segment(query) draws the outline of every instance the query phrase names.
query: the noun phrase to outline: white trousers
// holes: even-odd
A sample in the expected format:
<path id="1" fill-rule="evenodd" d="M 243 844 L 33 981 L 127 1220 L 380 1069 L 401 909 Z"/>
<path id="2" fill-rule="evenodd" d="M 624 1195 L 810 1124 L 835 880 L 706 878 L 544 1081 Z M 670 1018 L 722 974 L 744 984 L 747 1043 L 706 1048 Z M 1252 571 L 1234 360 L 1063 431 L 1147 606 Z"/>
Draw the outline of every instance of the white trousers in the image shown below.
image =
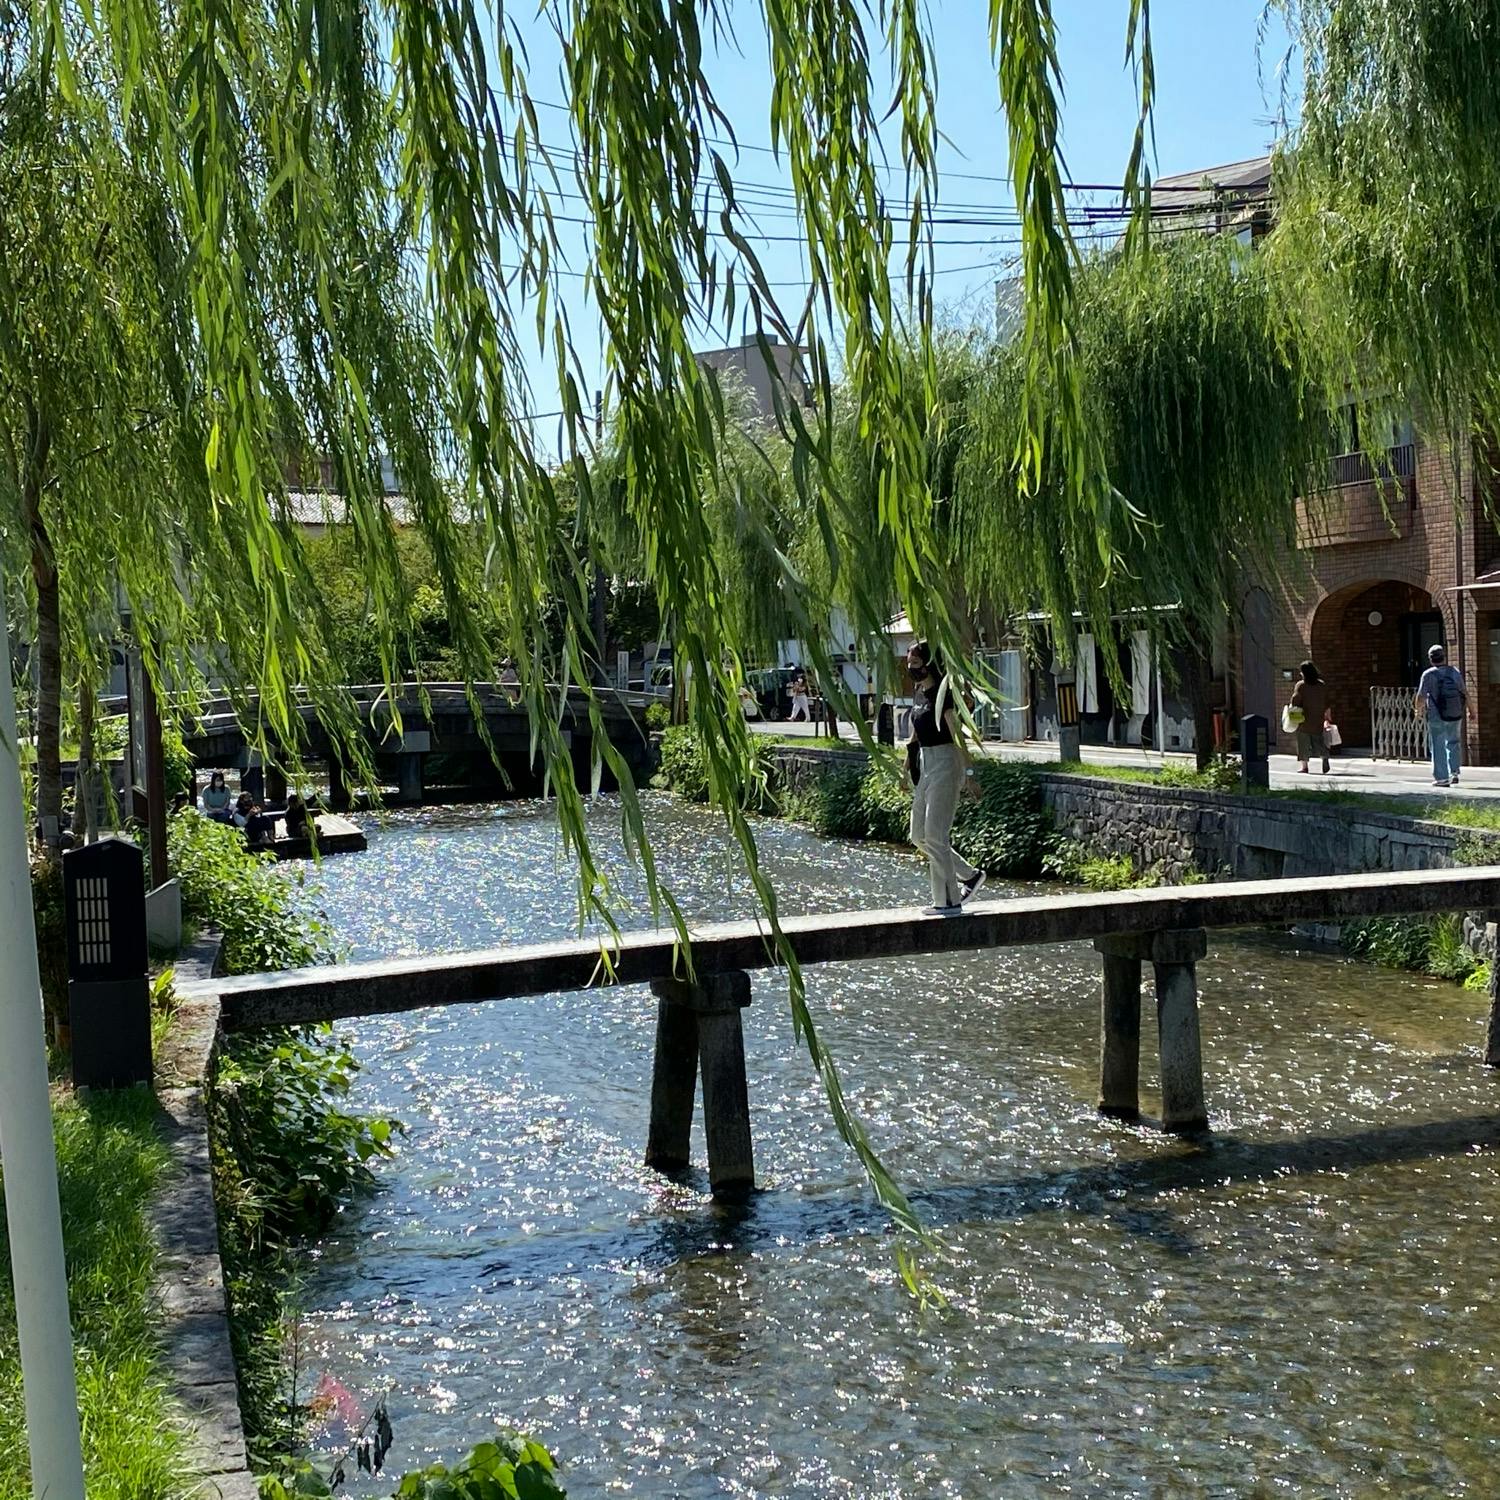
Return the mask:
<path id="1" fill-rule="evenodd" d="M 921 776 L 914 791 L 910 827 L 911 843 L 929 858 L 933 906 L 958 906 L 961 898 L 961 884 L 973 880 L 979 872 L 954 851 L 951 844 L 951 832 L 963 784 L 963 769 L 957 746 L 949 744 L 922 748 L 921 753 Z"/>
<path id="2" fill-rule="evenodd" d="M 788 722 L 800 719 L 806 721 L 810 719 L 808 698 L 797 698 L 793 697 Z"/>

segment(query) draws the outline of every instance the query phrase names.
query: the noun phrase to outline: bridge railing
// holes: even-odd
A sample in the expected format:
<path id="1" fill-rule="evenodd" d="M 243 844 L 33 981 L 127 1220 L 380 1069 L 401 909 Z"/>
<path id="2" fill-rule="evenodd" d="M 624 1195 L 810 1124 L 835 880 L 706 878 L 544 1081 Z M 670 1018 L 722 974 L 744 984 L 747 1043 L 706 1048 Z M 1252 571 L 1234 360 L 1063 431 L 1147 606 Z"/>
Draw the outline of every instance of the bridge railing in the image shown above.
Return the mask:
<path id="1" fill-rule="evenodd" d="M 467 703 L 468 687 L 462 681 L 408 683 L 396 684 L 395 700 L 405 708 L 417 705 L 422 691 L 433 701 L 457 697 Z M 199 722 L 234 717 L 238 711 L 236 700 L 224 695 L 196 700 L 180 695 L 166 699 L 166 706 L 191 709 Z M 591 688 L 595 697 L 605 701 L 614 701 L 631 708 L 644 707 L 654 702 L 669 701 L 670 694 L 647 689 L 621 689 L 612 685 L 599 685 Z M 367 705 L 382 700 L 391 701 L 393 695 L 381 684 L 354 684 L 344 688 L 354 702 Z M 514 686 L 493 682 L 479 682 L 472 685 L 480 697 L 498 698 L 516 692 Z M 127 711 L 128 699 L 122 696 L 100 696 L 99 707 L 104 714 L 118 714 Z M 293 689 L 301 710 L 310 711 L 313 705 L 301 689 Z M 581 685 L 569 684 L 568 697 L 583 701 L 586 691 Z M 249 692 L 241 701 L 252 707 L 259 702 L 259 693 Z M 549 690 L 557 691 L 561 684 L 549 684 Z"/>
<path id="2" fill-rule="evenodd" d="M 1099 1109 L 1110 1115 L 1133 1118 L 1139 1114 L 1139 1050 L 1142 964 L 1154 966 L 1161 1054 L 1162 1126 L 1173 1131 L 1206 1129 L 1195 964 L 1206 955 L 1208 930 L 1340 922 L 1354 918 L 1500 909 L 1500 866 L 1224 883 L 1113 892 L 1027 896 L 976 904 L 955 916 L 922 915 L 908 908 L 795 917 L 783 922 L 783 931 L 801 965 L 908 958 L 969 950 L 1093 940 L 1103 964 Z M 301 969 L 181 985 L 183 1000 L 212 1003 L 227 1030 L 316 1023 L 420 1008 L 645 982 L 659 999 L 647 1163 L 665 1168 L 685 1165 L 696 1077 L 702 1073 L 711 1183 L 720 1196 L 737 1196 L 754 1184 L 740 1009 L 750 1003 L 749 971 L 779 966 L 779 955 L 763 922 L 706 925 L 691 933 L 691 975 L 682 945 L 671 930 L 628 932 L 609 948 L 589 939 Z M 1493 999 L 1484 1060 L 1500 1066 L 1500 1011 Z"/>

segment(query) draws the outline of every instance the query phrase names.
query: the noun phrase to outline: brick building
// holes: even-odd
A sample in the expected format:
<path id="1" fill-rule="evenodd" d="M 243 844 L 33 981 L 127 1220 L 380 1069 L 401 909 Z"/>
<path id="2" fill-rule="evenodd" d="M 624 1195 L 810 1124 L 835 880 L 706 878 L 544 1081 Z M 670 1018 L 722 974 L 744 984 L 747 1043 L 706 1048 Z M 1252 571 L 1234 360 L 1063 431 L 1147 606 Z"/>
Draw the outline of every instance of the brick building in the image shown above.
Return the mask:
<path id="1" fill-rule="evenodd" d="M 1469 731 L 1468 758 L 1479 763 L 1500 763 L 1500 535 L 1491 512 L 1491 456 L 1466 441 L 1456 447 L 1407 424 L 1378 444 L 1355 445 L 1330 460 L 1329 488 L 1298 503 L 1298 548 L 1271 585 L 1253 583 L 1245 590 L 1239 648 L 1243 711 L 1264 713 L 1275 722 L 1299 662 L 1312 658 L 1330 685 L 1330 698 L 1347 747 L 1372 748 L 1372 689 L 1402 715 L 1433 644 L 1443 644 L 1469 683 L 1478 721 Z"/>
<path id="2" fill-rule="evenodd" d="M 1227 661 L 1216 660 L 1207 675 L 1231 723 L 1241 713 L 1264 713 L 1278 738 L 1280 713 L 1301 660 L 1313 659 L 1330 685 L 1330 698 L 1346 747 L 1369 751 L 1375 738 L 1372 703 L 1379 703 L 1385 754 L 1402 738 L 1411 751 L 1413 736 L 1390 731 L 1412 724 L 1411 698 L 1432 644 L 1443 644 L 1468 682 L 1478 721 L 1467 733 L 1466 757 L 1476 763 L 1500 763 L 1500 532 L 1492 515 L 1500 448 L 1441 438 L 1411 420 L 1381 420 L 1378 431 L 1360 433 L 1361 412 L 1351 403 L 1332 440 L 1325 487 L 1298 502 L 1296 551 L 1269 570 L 1276 582 L 1247 581 Z M 1270 160 L 1263 158 L 1157 180 L 1152 189 L 1159 203 L 1170 204 L 1194 232 L 1229 233 L 1251 244 L 1270 228 Z"/>

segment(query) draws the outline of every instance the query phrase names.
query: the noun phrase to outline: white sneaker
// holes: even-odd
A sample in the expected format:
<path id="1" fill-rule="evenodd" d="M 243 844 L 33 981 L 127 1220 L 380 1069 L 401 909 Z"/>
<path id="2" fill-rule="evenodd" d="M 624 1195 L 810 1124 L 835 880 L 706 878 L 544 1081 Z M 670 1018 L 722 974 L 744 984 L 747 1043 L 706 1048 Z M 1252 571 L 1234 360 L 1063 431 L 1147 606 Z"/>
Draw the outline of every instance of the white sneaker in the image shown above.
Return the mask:
<path id="1" fill-rule="evenodd" d="M 966 905 L 985 885 L 986 877 L 984 871 L 979 871 L 971 881 L 963 884 L 961 890 L 960 906 Z"/>

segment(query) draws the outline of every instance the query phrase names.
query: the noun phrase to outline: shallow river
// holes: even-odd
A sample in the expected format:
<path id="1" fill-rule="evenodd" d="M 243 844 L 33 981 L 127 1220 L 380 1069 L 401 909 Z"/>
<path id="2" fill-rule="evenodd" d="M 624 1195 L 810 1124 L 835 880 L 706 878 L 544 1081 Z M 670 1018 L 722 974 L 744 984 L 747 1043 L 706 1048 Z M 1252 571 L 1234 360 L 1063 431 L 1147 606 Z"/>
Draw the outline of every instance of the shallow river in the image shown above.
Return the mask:
<path id="1" fill-rule="evenodd" d="M 535 1434 L 563 1460 L 569 1496 L 1491 1496 L 1500 1491 L 1497 1189 L 1500 1079 L 1478 1064 L 1482 995 L 1264 942 L 1219 938 L 1199 969 L 1212 1142 L 1194 1147 L 1095 1116 L 1098 959 L 1085 945 L 814 969 L 809 995 L 875 1143 L 948 1247 L 934 1271 L 950 1300 L 946 1312 L 920 1312 L 899 1282 L 887 1225 L 830 1125 L 774 976 L 759 976 L 745 1025 L 760 1193 L 743 1213 L 714 1210 L 701 1172 L 674 1184 L 642 1168 L 655 1002 L 639 988 L 428 1011 L 350 1024 L 362 1072 L 357 1107 L 402 1118 L 409 1133 L 380 1186 L 319 1249 L 303 1291 L 312 1364 L 364 1403 L 387 1390 L 396 1437 L 393 1471 L 460 1455 L 498 1425 Z M 356 956 L 437 951 L 571 935 L 572 882 L 545 809 L 515 805 L 399 816 L 372 831 L 369 851 L 325 864 L 326 909 Z M 763 824 L 763 857 L 791 912 L 893 905 L 920 899 L 926 879 L 910 855 Z M 649 808 L 661 863 L 690 917 L 748 915 L 751 900 L 711 816 L 661 799 Z M 614 806 L 594 809 L 599 848 L 623 871 Z M 1156 1108 L 1154 1038 L 1142 1037 L 1146 1108 Z"/>

